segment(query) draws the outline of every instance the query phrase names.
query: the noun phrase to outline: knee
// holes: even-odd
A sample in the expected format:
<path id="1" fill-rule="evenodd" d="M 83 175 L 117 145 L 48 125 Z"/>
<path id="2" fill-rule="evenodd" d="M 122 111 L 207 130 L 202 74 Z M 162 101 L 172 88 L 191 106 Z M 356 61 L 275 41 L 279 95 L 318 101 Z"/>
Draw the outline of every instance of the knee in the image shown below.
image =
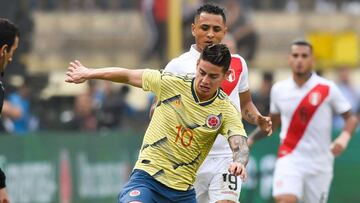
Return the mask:
<path id="1" fill-rule="evenodd" d="M 215 203 L 236 203 L 234 201 L 228 200 L 220 200 Z"/>
<path id="2" fill-rule="evenodd" d="M 297 197 L 295 195 L 287 194 L 288 195 L 283 195 L 275 196 L 274 198 L 276 203 L 297 203 Z"/>

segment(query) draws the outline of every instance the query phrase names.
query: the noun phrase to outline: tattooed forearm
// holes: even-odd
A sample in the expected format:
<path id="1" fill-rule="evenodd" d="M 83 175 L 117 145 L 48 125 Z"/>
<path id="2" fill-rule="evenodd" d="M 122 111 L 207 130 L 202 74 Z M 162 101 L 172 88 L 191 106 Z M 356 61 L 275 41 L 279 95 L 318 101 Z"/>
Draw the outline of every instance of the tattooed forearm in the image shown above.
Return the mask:
<path id="1" fill-rule="evenodd" d="M 245 120 L 250 123 L 255 125 L 257 124 L 256 121 L 256 115 L 255 115 L 250 111 L 247 109 L 245 109 L 243 115 Z"/>
<path id="2" fill-rule="evenodd" d="M 234 162 L 241 162 L 245 167 L 247 163 L 249 158 L 249 149 L 247 143 L 247 138 L 243 136 L 239 135 L 234 135 L 229 138 L 229 144 L 231 149 L 233 153 L 233 158 Z"/>

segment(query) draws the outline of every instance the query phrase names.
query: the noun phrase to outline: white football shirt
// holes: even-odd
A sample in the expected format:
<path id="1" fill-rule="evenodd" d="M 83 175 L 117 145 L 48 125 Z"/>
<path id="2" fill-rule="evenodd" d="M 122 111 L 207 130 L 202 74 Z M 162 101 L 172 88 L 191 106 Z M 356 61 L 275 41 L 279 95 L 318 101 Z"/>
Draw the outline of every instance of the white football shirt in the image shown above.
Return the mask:
<path id="1" fill-rule="evenodd" d="M 281 129 L 280 136 L 281 144 L 279 148 L 279 152 L 278 157 L 299 163 L 299 166 L 305 166 L 314 170 L 319 170 L 332 171 L 333 160 L 334 158 L 330 150 L 333 113 L 341 114 L 351 109 L 351 107 L 334 83 L 313 73 L 309 80 L 305 84 L 300 87 L 296 84 L 292 77 L 286 80 L 275 83 L 271 91 L 270 113 L 275 114 L 281 114 Z"/>

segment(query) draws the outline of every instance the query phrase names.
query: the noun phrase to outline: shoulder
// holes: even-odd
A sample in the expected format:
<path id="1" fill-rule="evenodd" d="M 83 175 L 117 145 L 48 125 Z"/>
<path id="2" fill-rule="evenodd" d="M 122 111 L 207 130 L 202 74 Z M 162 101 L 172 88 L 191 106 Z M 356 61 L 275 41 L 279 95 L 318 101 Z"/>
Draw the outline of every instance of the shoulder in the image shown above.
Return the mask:
<path id="1" fill-rule="evenodd" d="M 226 100 L 228 97 L 226 93 L 221 89 L 220 90 L 217 97 L 218 97 L 218 99 L 222 100 Z"/>
<path id="2" fill-rule="evenodd" d="M 338 87 L 337 86 L 335 82 L 325 78 L 321 76 L 316 75 L 315 78 L 318 84 L 319 83 L 325 85 L 330 86 L 330 88 Z"/>
<path id="3" fill-rule="evenodd" d="M 231 57 L 231 64 L 232 68 L 234 66 L 240 66 L 237 68 L 240 68 L 242 73 L 247 73 L 248 71 L 248 69 L 247 64 L 244 58 L 238 54 L 232 54 Z"/>
<path id="4" fill-rule="evenodd" d="M 192 56 L 189 54 L 183 54 L 181 56 L 170 61 L 168 65 L 166 66 L 165 71 L 176 73 L 184 75 L 187 73 L 194 73 L 196 69 L 196 67 L 197 57 Z"/>
<path id="5" fill-rule="evenodd" d="M 186 82 L 191 82 L 193 78 L 193 75 L 192 74 L 180 75 L 175 73 L 164 71 L 163 71 L 161 75 L 162 79 L 165 80 L 173 81 Z"/>
<path id="6" fill-rule="evenodd" d="M 240 61 L 242 65 L 246 65 L 246 61 L 243 57 L 238 54 L 231 54 L 232 61 L 233 60 L 239 60 Z"/>
<path id="7" fill-rule="evenodd" d="M 273 85 L 272 89 L 275 89 L 285 87 L 290 85 L 291 83 L 291 79 L 289 79 L 291 78 L 275 82 Z"/>
<path id="8" fill-rule="evenodd" d="M 287 88 L 288 89 L 291 88 L 292 84 L 292 79 L 290 78 L 287 79 L 275 82 L 272 87 L 271 90 L 271 94 L 274 96 L 278 94 L 279 93 L 285 92 Z"/>
<path id="9" fill-rule="evenodd" d="M 219 105 L 221 109 L 225 112 L 237 112 L 238 114 L 238 109 L 225 92 L 223 92 L 218 96 L 221 101 Z"/>
<path id="10" fill-rule="evenodd" d="M 220 92 L 218 94 L 218 96 L 217 96 L 220 101 L 222 107 L 227 108 L 235 108 L 236 111 L 237 109 L 237 108 L 226 93 L 221 89 L 220 88 Z"/>
<path id="11" fill-rule="evenodd" d="M 245 59 L 241 56 L 242 55 L 237 54 L 231 54 L 231 58 L 233 59 L 237 59 L 242 60 L 240 61 L 246 63 Z"/>
<path id="12" fill-rule="evenodd" d="M 165 69 L 166 69 L 171 66 L 176 65 L 178 65 L 184 62 L 186 62 L 190 60 L 194 57 L 189 50 L 188 52 L 186 52 L 177 57 L 173 58 L 166 66 Z"/>

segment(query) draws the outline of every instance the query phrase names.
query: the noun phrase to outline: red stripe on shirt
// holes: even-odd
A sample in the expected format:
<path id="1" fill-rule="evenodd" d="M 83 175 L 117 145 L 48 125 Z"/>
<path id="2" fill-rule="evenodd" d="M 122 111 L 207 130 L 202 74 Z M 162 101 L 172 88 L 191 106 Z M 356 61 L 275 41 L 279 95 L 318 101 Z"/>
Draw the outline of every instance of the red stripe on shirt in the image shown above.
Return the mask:
<path id="1" fill-rule="evenodd" d="M 231 60 L 230 69 L 229 67 L 230 74 L 223 82 L 221 86 L 224 91 L 227 95 L 230 95 L 231 93 L 237 85 L 238 82 L 240 78 L 240 75 L 243 69 L 241 61 L 241 59 L 236 57 L 232 57 Z"/>
<path id="2" fill-rule="evenodd" d="M 290 153 L 294 150 L 298 143 L 304 135 L 304 133 L 315 112 L 329 94 L 329 86 L 320 84 L 319 84 L 309 91 L 309 92 L 303 99 L 299 105 L 296 109 L 289 125 L 287 133 L 283 142 L 279 148 L 278 157 L 282 157 Z"/>

